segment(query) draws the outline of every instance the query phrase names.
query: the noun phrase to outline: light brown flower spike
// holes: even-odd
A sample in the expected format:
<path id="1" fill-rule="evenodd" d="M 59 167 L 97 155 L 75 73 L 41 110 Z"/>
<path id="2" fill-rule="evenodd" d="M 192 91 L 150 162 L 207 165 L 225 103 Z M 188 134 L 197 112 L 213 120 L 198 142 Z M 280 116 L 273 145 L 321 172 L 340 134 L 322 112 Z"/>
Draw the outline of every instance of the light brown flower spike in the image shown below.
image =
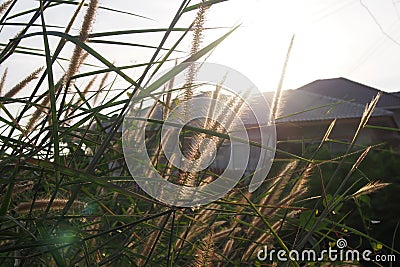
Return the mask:
<path id="1" fill-rule="evenodd" d="M 0 81 L 0 97 L 2 94 L 2 90 L 4 86 L 5 81 L 7 77 L 8 72 L 8 68 L 7 67 L 4 71 L 4 72 Z"/>
<path id="2" fill-rule="evenodd" d="M 44 211 L 47 207 L 50 201 L 50 199 L 39 199 L 34 202 L 32 206 L 32 201 L 19 203 L 15 210 L 18 213 L 26 213 L 30 211 L 32 207 L 32 211 Z M 63 209 L 68 201 L 67 199 L 54 199 L 50 208 L 50 210 L 59 210 Z M 74 201 L 73 206 L 76 207 L 81 207 L 86 205 L 86 203 L 79 201 Z"/>
<path id="3" fill-rule="evenodd" d="M 79 36 L 79 40 L 83 42 L 87 41 L 89 34 L 92 28 L 98 6 L 98 0 L 90 0 L 87 11 L 85 15 L 84 20 L 82 24 Z M 75 46 L 68 69 L 64 78 L 64 84 L 66 84 L 70 79 L 78 70 L 82 62 L 83 50 L 80 46 Z"/>
<path id="4" fill-rule="evenodd" d="M 8 8 L 12 1 L 13 0 L 10 0 L 6 1 L 0 5 L 0 14 L 1 14 Z"/>
<path id="5" fill-rule="evenodd" d="M 57 93 L 62 87 L 66 85 L 71 78 L 78 70 L 81 65 L 88 54 L 84 52 L 82 48 L 76 45 L 68 67 L 66 72 L 55 86 L 55 92 Z M 79 38 L 82 42 L 86 42 L 93 24 L 96 13 L 98 6 L 98 0 L 91 0 L 88 5 L 88 8 L 83 21 L 80 32 Z M 44 108 L 48 106 L 50 98 L 46 96 L 41 103 L 41 107 L 36 110 L 29 121 L 26 129 L 29 131 L 33 129 L 35 124 L 44 110 Z"/>
<path id="6" fill-rule="evenodd" d="M 17 94 L 19 92 L 25 87 L 32 81 L 38 78 L 38 74 L 43 70 L 43 67 L 40 67 L 33 72 L 20 82 L 16 85 L 9 91 L 4 95 L 5 97 L 10 98 Z"/>

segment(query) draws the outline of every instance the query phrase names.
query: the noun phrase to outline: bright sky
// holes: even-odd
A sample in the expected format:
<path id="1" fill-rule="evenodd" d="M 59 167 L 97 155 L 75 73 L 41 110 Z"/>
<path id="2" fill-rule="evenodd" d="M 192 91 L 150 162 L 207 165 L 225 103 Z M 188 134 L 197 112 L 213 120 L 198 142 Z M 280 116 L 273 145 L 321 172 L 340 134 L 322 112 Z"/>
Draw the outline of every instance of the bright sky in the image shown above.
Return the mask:
<path id="1" fill-rule="evenodd" d="M 263 90 L 274 90 L 277 86 L 286 54 L 292 35 L 296 35 L 284 83 L 284 88 L 296 88 L 317 79 L 344 77 L 387 91 L 400 91 L 400 1 L 390 0 L 363 0 L 293 0 L 266 1 L 233 1 L 215 6 L 215 10 L 210 13 L 210 22 L 228 25 L 232 21 L 243 21 L 243 27 L 221 46 L 210 59 L 229 65 L 241 71 L 249 77 Z"/>
<path id="2" fill-rule="evenodd" d="M 284 83 L 284 89 L 293 89 L 318 79 L 344 77 L 387 91 L 400 91 L 400 0 L 281 0 L 277 1 L 263 0 L 231 0 L 214 6 L 208 11 L 206 26 L 211 27 L 221 26 L 230 28 L 240 23 L 241 27 L 219 46 L 208 60 L 232 67 L 246 75 L 263 91 L 273 91 L 277 86 L 291 37 L 296 36 Z M 132 29 L 168 27 L 182 0 L 150 0 L 146 1 L 102 0 L 102 5 L 139 14 L 154 19 L 152 21 L 121 14 L 117 15 L 109 11 L 101 10 L 97 17 L 94 32 Z M 146 62 L 150 58 L 151 50 L 127 47 L 123 49 L 108 45 L 89 44 L 97 49 L 110 61 L 115 60 L 120 65 Z M 30 56 L 13 57 L 0 68 L 2 72 L 7 65 L 12 73 L 19 73 L 11 77 L 9 83 L 16 81 L 30 73 L 33 67 L 44 65 L 44 59 Z M 102 40 L 118 40 L 126 42 L 142 43 L 157 46 L 162 34 L 137 34 Z M 49 12 L 46 18 L 48 24 L 65 25 L 74 10 L 72 6 L 62 10 L 55 8 Z M 203 46 L 224 34 L 228 29 L 206 31 Z M 23 10 L 37 5 L 38 1 L 20 1 L 15 10 Z M 181 22 L 179 26 L 187 26 L 196 14 L 190 11 Z M 21 43 L 25 45 L 42 47 L 42 40 L 38 38 Z M 3 30 L 0 36 L 0 41 L 4 43 L 14 34 Z M 179 48 L 188 51 L 190 39 Z M 58 39 L 52 39 L 53 50 Z M 26 21 L 28 17 L 24 17 L 14 21 Z M 69 49 L 63 55 L 68 58 Z M 175 55 L 186 56 L 185 52 Z M 138 72 L 127 72 L 134 75 Z"/>

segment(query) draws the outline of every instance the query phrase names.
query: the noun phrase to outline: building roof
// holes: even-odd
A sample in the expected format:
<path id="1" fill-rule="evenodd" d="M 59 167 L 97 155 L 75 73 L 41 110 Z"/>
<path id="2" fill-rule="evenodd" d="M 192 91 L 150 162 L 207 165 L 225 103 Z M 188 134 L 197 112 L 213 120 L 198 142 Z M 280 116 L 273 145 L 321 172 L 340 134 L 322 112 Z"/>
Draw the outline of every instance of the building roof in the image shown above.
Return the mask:
<path id="1" fill-rule="evenodd" d="M 365 110 L 366 106 L 379 91 L 376 89 L 342 78 L 336 79 L 318 80 L 294 90 L 284 90 L 282 93 L 282 100 L 280 106 L 280 113 L 277 122 L 288 122 L 315 121 L 339 119 L 354 119 L 361 118 Z M 394 106 L 400 106 L 400 97 L 394 96 L 388 93 L 384 93 L 378 103 L 372 115 L 374 117 L 395 117 L 393 112 L 382 108 L 382 102 Z M 257 124 L 257 121 L 251 111 L 245 111 L 241 116 L 245 124 L 250 125 Z M 264 102 L 257 99 L 252 99 L 252 109 L 261 110 L 264 108 Z M 157 106 L 153 113 L 153 118 L 161 119 L 163 110 L 162 106 Z M 268 92 L 263 95 L 271 105 L 274 96 L 274 92 Z M 143 108 L 138 115 L 145 117 L 150 108 Z M 332 97 L 333 94 L 337 94 L 342 98 Z M 343 91 L 343 95 L 338 93 Z M 378 106 L 381 102 L 381 107 Z"/>
<path id="2" fill-rule="evenodd" d="M 345 100 L 353 101 L 360 104 L 364 104 L 370 102 L 377 94 L 380 90 L 374 88 L 357 82 L 352 81 L 348 79 L 342 77 L 340 78 L 317 80 L 301 87 L 298 90 L 310 92 Z M 394 107 L 400 107 L 400 97 L 389 93 L 383 92 L 382 96 L 378 102 L 377 107 L 385 108 Z"/>
<path id="3" fill-rule="evenodd" d="M 400 91 L 396 92 L 390 94 L 400 98 Z"/>
<path id="4" fill-rule="evenodd" d="M 326 96 L 306 91 L 307 90 L 286 90 L 282 92 L 282 98 L 279 115 L 277 122 L 288 122 L 311 121 L 329 120 L 338 119 L 359 118 L 362 116 L 366 105 Z M 380 108 L 376 108 L 371 116 L 393 116 L 393 112 Z M 272 102 L 274 92 L 269 92 L 264 95 L 271 104 Z"/>

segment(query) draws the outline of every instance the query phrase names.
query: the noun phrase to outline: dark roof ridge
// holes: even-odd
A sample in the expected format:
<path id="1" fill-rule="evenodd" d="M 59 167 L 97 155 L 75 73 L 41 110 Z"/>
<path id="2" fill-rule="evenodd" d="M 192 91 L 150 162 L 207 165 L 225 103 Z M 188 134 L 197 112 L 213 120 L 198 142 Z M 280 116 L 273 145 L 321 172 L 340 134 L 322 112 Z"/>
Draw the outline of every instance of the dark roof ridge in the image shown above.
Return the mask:
<path id="1" fill-rule="evenodd" d="M 370 103 L 361 104 L 354 101 L 341 99 L 312 92 L 295 89 L 287 89 L 289 90 L 284 90 L 281 92 L 300 92 L 304 94 L 307 94 L 320 97 L 331 101 L 340 103 L 344 103 L 352 105 L 356 107 L 365 108 L 367 104 L 369 104 Z M 387 115 L 389 115 L 393 116 L 394 113 L 391 111 L 379 107 L 375 107 L 375 110 L 379 111 Z M 269 93 L 271 92 L 266 92 Z"/>
<path id="2" fill-rule="evenodd" d="M 354 84 L 360 85 L 372 91 L 377 92 L 381 92 L 386 95 L 389 96 L 399 98 L 398 96 L 392 95 L 392 93 L 387 92 L 377 88 L 373 87 L 369 85 L 352 80 L 345 77 L 336 77 L 338 78 L 334 78 L 318 79 L 313 81 L 298 88 L 295 90 L 301 90 L 302 88 L 317 82 L 325 81 L 340 80 L 344 80 L 348 82 L 350 82 Z"/>

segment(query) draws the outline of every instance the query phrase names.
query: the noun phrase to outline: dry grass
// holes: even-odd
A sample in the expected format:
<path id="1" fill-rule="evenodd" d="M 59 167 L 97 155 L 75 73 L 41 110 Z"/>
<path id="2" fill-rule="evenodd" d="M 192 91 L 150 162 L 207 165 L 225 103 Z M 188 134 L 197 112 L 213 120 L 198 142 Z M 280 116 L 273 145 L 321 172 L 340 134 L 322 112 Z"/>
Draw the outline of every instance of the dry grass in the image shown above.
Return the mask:
<path id="1" fill-rule="evenodd" d="M 202 90 L 197 90 L 195 64 L 188 68 L 184 88 L 175 88 L 173 75 L 169 76 L 162 96 L 158 98 L 157 91 L 152 92 L 154 98 L 140 97 L 139 87 L 132 88 L 132 82 L 124 89 L 121 85 L 121 70 L 131 70 L 129 78 L 140 81 L 142 87 L 151 74 L 148 69 L 136 75 L 140 67 L 122 66 L 113 68 L 106 55 L 102 58 L 91 52 L 99 67 L 88 64 L 86 58 L 89 54 L 79 45 L 75 46 L 69 62 L 60 60 L 67 39 L 60 38 L 57 48 L 51 47 L 45 58 L 56 60 L 51 71 L 45 71 L 56 83 L 52 100 L 38 76 L 42 70 L 34 71 L 6 93 L 7 68 L 0 79 L 0 95 L 8 98 L 0 106 L 5 112 L 11 103 L 17 114 L 2 119 L 0 161 L 0 266 L 40 265 L 59 266 L 218 266 L 257 265 L 256 253 L 264 245 L 286 248 L 317 244 L 323 249 L 340 236 L 348 235 L 359 241 L 377 242 L 368 236 L 368 229 L 351 229 L 346 220 L 353 210 L 342 212 L 335 209 L 343 204 L 362 202 L 361 196 L 373 193 L 389 185 L 385 182 L 366 182 L 361 164 L 374 149 L 353 150 L 359 134 L 366 126 L 379 98 L 379 94 L 367 107 L 348 151 L 336 158 L 316 159 L 319 150 L 324 149 L 336 124 L 332 122 L 315 153 L 277 159 L 270 174 L 257 191 L 251 193 L 246 190 L 252 174 L 242 178 L 240 185 L 215 202 L 200 207 L 182 208 L 163 205 L 146 195 L 135 183 L 125 163 L 120 136 L 121 119 L 127 110 L 127 95 L 140 106 L 139 111 L 144 111 L 148 100 L 158 99 L 151 112 L 158 113 L 157 104 L 163 104 L 155 129 L 161 125 L 176 104 L 189 103 Z M 196 173 L 203 156 L 212 154 L 212 144 L 219 148 L 227 139 L 217 137 L 235 130 L 232 114 L 227 115 L 231 109 L 237 116 L 246 115 L 248 93 L 241 96 L 223 94 L 225 78 L 206 96 L 224 103 L 224 107 L 211 105 L 204 108 L 204 114 L 216 120 L 204 119 L 194 123 L 205 132 L 185 129 L 180 133 L 182 153 L 191 161 L 186 167 L 190 171 L 181 171 L 165 160 L 158 130 L 146 131 L 146 142 L 150 160 L 157 172 L 177 183 L 193 186 L 205 185 L 221 177 L 212 168 Z M 192 30 L 192 40 L 188 55 L 195 56 L 205 48 L 209 54 L 217 45 L 203 46 L 204 26 L 210 1 L 202 1 L 186 8 L 185 1 L 176 16 L 176 20 L 185 15 L 195 16 Z M 174 60 L 165 48 L 179 33 L 184 38 L 183 32 L 176 30 L 177 24 L 172 23 L 164 32 L 167 42 L 159 44 L 166 56 L 155 52 L 149 65 L 158 67 Z M 87 0 L 87 7 L 78 37 L 84 43 L 88 41 L 100 2 Z M 292 38 L 272 108 L 276 118 L 283 104 L 282 97 L 283 81 L 293 43 Z M 76 4 L 76 11 L 61 34 L 68 34 L 85 1 Z M 104 39 L 113 41 L 128 33 L 117 30 L 104 33 Z M 319 177 L 323 190 L 310 193 L 309 184 Z M 136 18 L 135 14 L 108 8 L 105 12 L 115 12 L 116 16 L 128 15 Z M 330 163 L 339 171 L 326 174 L 322 169 Z M 25 98 L 16 98 L 21 93 L 30 93 L 31 87 L 38 89 Z M 348 182 L 352 174 L 358 174 L 356 186 Z M 136 33 L 155 34 L 149 29 L 135 29 Z M 13 1 L 6 1 L 0 6 L 3 13 Z M 23 38 L 33 24 L 26 22 L 27 30 L 18 35 Z M 192 107 L 188 104 L 182 117 L 190 115 Z M 19 125 L 27 120 L 28 135 Z M 32 52 L 19 47 L 23 57 Z M 339 183 L 329 189 L 329 179 Z M 60 3 L 61 8 L 70 6 L 74 3 Z M 57 124 L 49 125 L 50 114 Z M 115 75 L 115 79 L 108 84 L 109 75 Z M 94 41 L 89 47 L 95 51 L 96 45 Z M 85 61 L 88 71 L 84 72 L 82 66 Z M 278 260 L 264 264 L 278 265 Z M 107 96 L 101 94 L 107 86 Z M 93 96 L 94 105 L 88 102 Z M 49 34 L 59 29 L 49 29 Z M 387 243 L 384 249 L 391 249 Z M 316 210 L 321 211 L 316 218 Z M 334 216 L 330 211 L 338 211 Z"/>
<path id="2" fill-rule="evenodd" d="M 4 2 L 0 5 L 0 14 L 1 14 L 9 7 L 13 0 L 8 0 Z"/>
<path id="3" fill-rule="evenodd" d="M 16 213 L 22 214 L 27 213 L 31 211 L 45 211 L 48 206 L 50 202 L 50 199 L 38 199 L 34 201 L 24 202 L 19 203 L 15 209 Z M 54 199 L 51 203 L 50 211 L 62 210 L 65 206 L 68 201 L 67 199 Z M 84 202 L 78 201 L 74 201 L 73 207 L 82 207 L 86 205 Z"/>
<path id="4" fill-rule="evenodd" d="M 5 97 L 10 98 L 14 96 L 27 86 L 29 83 L 38 78 L 39 73 L 43 70 L 43 67 L 40 67 L 25 78 L 11 89 L 4 95 Z M 6 73 L 5 71 L 5 75 L 4 73 L 3 78 L 5 77 Z M 2 88 L 2 83 L 1 86 Z M 2 80 L 3 82 L 3 79 Z"/>

